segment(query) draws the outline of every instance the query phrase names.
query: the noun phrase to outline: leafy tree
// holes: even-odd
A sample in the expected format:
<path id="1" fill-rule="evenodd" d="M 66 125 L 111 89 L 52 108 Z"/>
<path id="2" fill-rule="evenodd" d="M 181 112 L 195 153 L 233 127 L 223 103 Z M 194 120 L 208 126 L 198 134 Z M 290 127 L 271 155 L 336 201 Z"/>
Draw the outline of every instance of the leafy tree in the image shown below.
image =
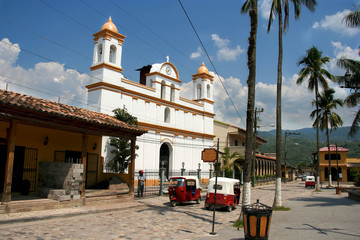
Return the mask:
<path id="1" fill-rule="evenodd" d="M 299 76 L 296 82 L 299 85 L 303 83 L 305 79 L 308 79 L 308 89 L 311 91 L 315 91 L 316 118 L 317 120 L 319 111 L 317 96 L 319 92 L 319 85 L 324 89 L 328 89 L 328 83 L 326 78 L 334 81 L 335 79 L 333 75 L 329 73 L 326 69 L 321 67 L 330 61 L 330 57 L 322 57 L 322 52 L 317 49 L 315 46 L 307 50 L 307 55 L 301 58 L 297 65 L 305 65 L 300 71 Z M 316 121 L 316 137 L 317 135 L 316 145 L 317 159 L 319 159 L 319 125 Z M 320 168 L 318 164 L 317 169 L 316 186 L 316 190 L 320 191 Z"/>
<path id="2" fill-rule="evenodd" d="M 301 5 L 304 4 L 309 10 L 314 11 L 317 3 L 316 0 L 272 0 L 272 4 L 268 24 L 268 28 L 267 30 L 269 33 L 274 16 L 278 16 L 278 37 L 279 42 L 277 74 L 277 90 L 276 113 L 276 177 L 277 179 L 276 184 L 276 188 L 274 202 L 274 207 L 278 207 L 282 206 L 281 197 L 281 131 L 282 127 L 281 118 L 281 100 L 282 78 L 282 72 L 283 50 L 283 42 L 282 38 L 287 29 L 289 25 L 289 2 L 293 2 L 294 9 L 295 19 L 299 18 L 301 11 Z M 284 18 L 284 25 L 283 22 L 283 16 Z"/>
<path id="3" fill-rule="evenodd" d="M 241 13 L 244 14 L 249 13 L 250 19 L 250 35 L 248 39 L 249 45 L 247 53 L 248 59 L 247 64 L 249 71 L 247 82 L 248 86 L 247 112 L 246 123 L 246 134 L 245 151 L 244 174 L 243 198 L 242 205 L 250 204 L 251 194 L 251 177 L 252 155 L 253 134 L 254 120 L 255 91 L 256 75 L 256 45 L 257 35 L 258 13 L 257 0 L 246 0 L 241 9 Z M 241 219 L 241 213 L 240 216 Z"/>
<path id="4" fill-rule="evenodd" d="M 360 7 L 358 6 L 354 6 L 355 10 L 347 15 L 345 16 L 343 20 L 347 26 L 352 27 L 356 27 L 360 26 Z"/>
<path id="5" fill-rule="evenodd" d="M 228 177 L 232 177 L 232 173 L 234 168 L 241 170 L 241 166 L 239 162 L 242 160 L 243 160 L 243 158 L 239 153 L 235 152 L 230 152 L 230 148 L 226 147 L 225 147 L 222 154 L 221 153 L 220 164 L 220 169 L 219 167 L 220 172 L 223 171 L 225 172 L 225 176 Z"/>
<path id="6" fill-rule="evenodd" d="M 131 159 L 131 140 L 124 138 L 110 138 L 110 145 L 114 148 L 110 151 L 113 155 L 113 158 L 106 164 L 111 170 L 115 172 L 122 173 L 126 170 Z M 138 126 L 137 118 L 128 113 L 125 107 L 122 109 L 118 108 L 113 110 L 114 114 L 115 114 L 115 118 L 128 124 Z M 139 148 L 138 145 L 135 145 L 136 150 Z"/>
<path id="7" fill-rule="evenodd" d="M 331 130 L 343 125 L 343 122 L 340 116 L 332 110 L 337 109 L 337 106 L 343 106 L 343 101 L 340 99 L 334 99 L 335 90 L 331 89 L 323 90 L 323 93 L 318 95 L 317 99 L 318 103 L 318 113 L 315 109 L 310 115 L 310 117 L 315 120 L 313 126 L 319 125 L 321 130 L 326 130 L 327 141 L 329 160 L 329 169 L 331 169 L 331 160 L 330 147 L 329 128 L 329 124 Z M 329 186 L 333 185 L 332 184 L 331 174 L 331 170 L 329 170 Z M 313 106 L 316 104 L 314 99 L 313 103 L 312 101 Z"/>

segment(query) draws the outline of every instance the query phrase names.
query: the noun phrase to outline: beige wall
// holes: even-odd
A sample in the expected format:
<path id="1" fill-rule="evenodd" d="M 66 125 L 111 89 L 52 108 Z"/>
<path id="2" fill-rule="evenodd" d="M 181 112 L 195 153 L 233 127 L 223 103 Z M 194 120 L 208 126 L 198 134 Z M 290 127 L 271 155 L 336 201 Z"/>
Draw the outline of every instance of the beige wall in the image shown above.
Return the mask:
<path id="1" fill-rule="evenodd" d="M 39 169 L 39 162 L 50 162 L 54 161 L 55 151 L 63 151 L 67 150 L 74 151 L 82 151 L 82 133 L 74 133 L 65 131 L 46 128 L 37 127 L 28 125 L 18 124 L 17 128 L 15 146 L 22 146 L 28 148 L 33 148 L 38 150 L 37 161 L 37 170 Z M 98 163 L 98 177 L 102 172 L 100 155 L 101 151 L 101 136 L 88 135 L 88 140 L 87 153 L 98 154 L 99 158 Z M 0 122 L 0 138 L 6 138 L 6 133 L 10 123 L 4 122 Z M 48 144 L 44 146 L 44 141 L 47 136 L 48 138 Z M 93 147 L 96 142 L 97 146 L 94 151 Z M 37 171 L 36 176 L 39 173 Z"/>

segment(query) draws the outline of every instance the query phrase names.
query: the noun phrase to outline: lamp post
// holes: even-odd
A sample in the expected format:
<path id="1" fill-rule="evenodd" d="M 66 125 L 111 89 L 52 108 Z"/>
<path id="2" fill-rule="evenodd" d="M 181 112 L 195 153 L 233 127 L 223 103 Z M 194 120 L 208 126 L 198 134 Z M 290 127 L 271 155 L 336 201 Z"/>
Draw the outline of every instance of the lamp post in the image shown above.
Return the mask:
<path id="1" fill-rule="evenodd" d="M 336 142 L 336 153 L 337 167 L 337 187 L 339 187 L 339 173 L 338 160 L 339 160 L 338 153 L 338 146 Z"/>
<path id="2" fill-rule="evenodd" d="M 262 108 L 255 108 L 255 113 L 254 111 L 255 116 L 254 121 L 254 134 L 253 139 L 254 137 L 253 144 L 253 151 L 252 168 L 252 187 L 255 187 L 255 161 L 256 149 L 256 145 L 257 127 L 257 114 L 262 112 L 265 110 Z"/>
<path id="3" fill-rule="evenodd" d="M 300 135 L 300 133 L 292 132 L 290 132 L 286 131 L 285 134 L 285 151 L 284 170 L 285 171 L 284 178 L 284 183 L 286 183 L 286 172 L 287 156 L 287 136 L 290 135 Z"/>

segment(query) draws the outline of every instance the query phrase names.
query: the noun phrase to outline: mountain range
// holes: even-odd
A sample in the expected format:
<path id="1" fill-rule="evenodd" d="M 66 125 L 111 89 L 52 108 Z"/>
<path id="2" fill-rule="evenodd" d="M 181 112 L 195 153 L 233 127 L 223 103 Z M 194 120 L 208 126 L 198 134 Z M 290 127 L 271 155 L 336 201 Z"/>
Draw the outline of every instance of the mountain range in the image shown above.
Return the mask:
<path id="1" fill-rule="evenodd" d="M 316 151 L 316 128 L 302 128 L 304 129 L 292 130 L 282 130 L 282 162 L 285 162 L 285 153 L 287 162 L 294 166 L 305 163 L 307 166 L 313 159 L 313 155 Z M 336 144 L 349 150 L 347 153 L 347 157 L 354 158 L 360 158 L 360 132 L 352 138 L 348 136 L 350 127 L 341 127 L 332 131 L 330 135 L 330 144 Z M 263 131 L 259 131 L 257 136 L 261 137 L 267 141 L 264 145 L 260 146 L 259 150 L 263 153 L 276 153 L 276 130 L 272 130 L 267 132 Z M 321 148 L 327 146 L 326 135 L 326 131 L 320 131 L 320 142 L 319 147 Z M 285 145 L 285 132 L 295 133 L 299 135 L 288 135 Z"/>

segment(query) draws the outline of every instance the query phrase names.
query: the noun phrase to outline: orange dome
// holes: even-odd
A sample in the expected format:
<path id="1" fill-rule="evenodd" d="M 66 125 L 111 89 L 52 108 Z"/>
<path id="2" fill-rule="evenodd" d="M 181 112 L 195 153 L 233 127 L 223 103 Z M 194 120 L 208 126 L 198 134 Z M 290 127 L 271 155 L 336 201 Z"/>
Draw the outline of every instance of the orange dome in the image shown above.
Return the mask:
<path id="1" fill-rule="evenodd" d="M 108 21 L 102 26 L 101 30 L 102 30 L 106 29 L 111 31 L 114 32 L 118 33 L 117 27 L 116 27 L 112 21 L 111 17 L 109 17 Z"/>
<path id="2" fill-rule="evenodd" d="M 204 73 L 209 74 L 209 72 L 207 68 L 206 67 L 205 68 L 204 61 L 199 69 L 198 68 L 197 74 L 203 74 Z"/>

